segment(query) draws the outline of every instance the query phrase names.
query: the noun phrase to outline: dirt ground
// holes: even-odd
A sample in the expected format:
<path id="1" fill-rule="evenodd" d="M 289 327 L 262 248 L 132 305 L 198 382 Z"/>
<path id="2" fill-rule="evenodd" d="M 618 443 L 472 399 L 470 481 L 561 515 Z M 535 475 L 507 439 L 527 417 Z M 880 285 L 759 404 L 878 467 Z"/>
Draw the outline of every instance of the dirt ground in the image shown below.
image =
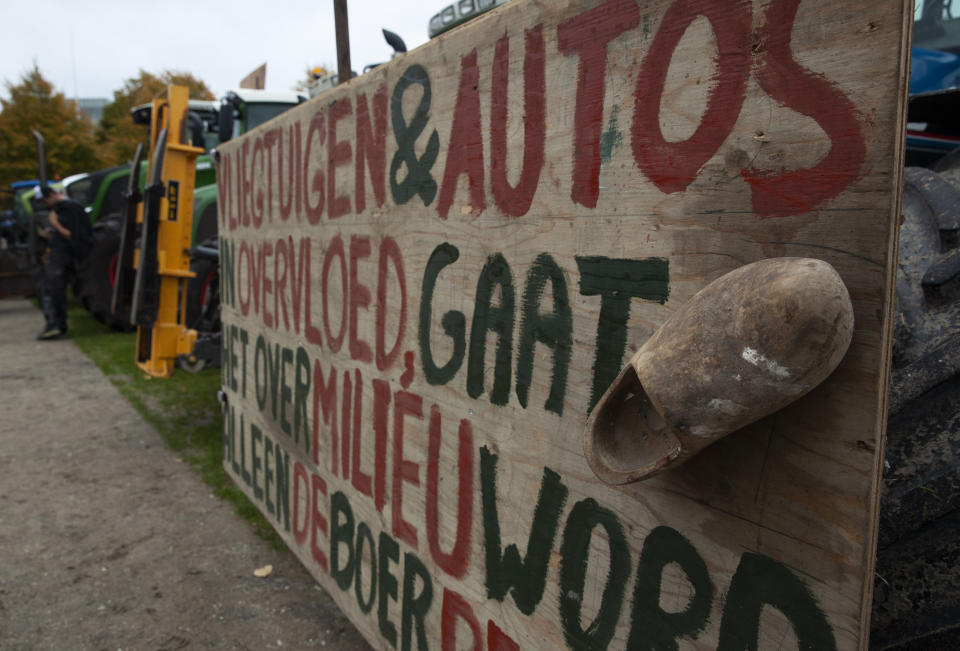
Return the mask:
<path id="1" fill-rule="evenodd" d="M 161 439 L 69 339 L 47 343 L 33 340 L 43 323 L 39 312 L 25 299 L 0 299 L 0 639 L 1 649 L 245 649 L 304 648 L 367 649 L 367 643 L 290 552 L 271 549 L 227 504 L 214 498 L 199 478 L 166 447 Z M 255 578 L 253 571 L 270 563 L 274 571 L 266 578 Z"/>

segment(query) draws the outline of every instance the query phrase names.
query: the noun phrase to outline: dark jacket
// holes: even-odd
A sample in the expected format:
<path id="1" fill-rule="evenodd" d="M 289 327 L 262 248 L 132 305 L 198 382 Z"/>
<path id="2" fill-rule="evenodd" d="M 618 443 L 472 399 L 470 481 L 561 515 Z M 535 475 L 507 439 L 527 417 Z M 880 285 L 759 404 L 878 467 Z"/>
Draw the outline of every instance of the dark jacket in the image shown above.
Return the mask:
<path id="1" fill-rule="evenodd" d="M 92 243 L 92 227 L 88 216 L 82 205 L 70 199 L 64 199 L 54 205 L 53 210 L 56 214 L 59 222 L 63 227 L 70 231 L 71 235 L 69 240 L 63 237 L 59 232 L 55 230 L 51 241 L 51 247 L 70 253 L 77 260 L 82 260 L 86 258 Z"/>

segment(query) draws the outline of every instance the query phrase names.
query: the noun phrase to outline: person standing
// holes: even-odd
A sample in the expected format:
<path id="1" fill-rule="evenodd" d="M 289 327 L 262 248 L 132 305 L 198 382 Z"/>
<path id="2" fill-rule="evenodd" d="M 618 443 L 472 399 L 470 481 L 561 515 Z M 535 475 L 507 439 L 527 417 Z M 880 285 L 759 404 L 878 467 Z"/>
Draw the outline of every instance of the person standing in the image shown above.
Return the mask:
<path id="1" fill-rule="evenodd" d="M 37 291 L 46 323 L 44 330 L 38 334 L 37 339 L 48 340 L 63 336 L 67 331 L 66 304 L 66 279 L 69 271 L 76 271 L 88 253 L 92 242 L 92 228 L 87 214 L 82 205 L 47 186 L 37 185 L 33 193 L 50 209 L 49 218 L 50 245 L 43 269 L 39 275 Z"/>

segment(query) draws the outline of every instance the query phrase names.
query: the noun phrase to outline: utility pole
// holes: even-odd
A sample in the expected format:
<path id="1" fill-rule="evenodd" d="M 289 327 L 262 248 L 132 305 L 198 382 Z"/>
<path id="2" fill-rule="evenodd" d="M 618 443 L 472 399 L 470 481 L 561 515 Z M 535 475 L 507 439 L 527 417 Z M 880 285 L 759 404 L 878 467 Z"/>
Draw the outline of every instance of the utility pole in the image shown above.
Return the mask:
<path id="1" fill-rule="evenodd" d="M 337 51 L 338 67 L 338 82 L 342 83 L 348 80 L 352 77 L 352 71 L 350 57 L 349 30 L 348 25 L 347 0 L 333 0 L 334 8 Z"/>

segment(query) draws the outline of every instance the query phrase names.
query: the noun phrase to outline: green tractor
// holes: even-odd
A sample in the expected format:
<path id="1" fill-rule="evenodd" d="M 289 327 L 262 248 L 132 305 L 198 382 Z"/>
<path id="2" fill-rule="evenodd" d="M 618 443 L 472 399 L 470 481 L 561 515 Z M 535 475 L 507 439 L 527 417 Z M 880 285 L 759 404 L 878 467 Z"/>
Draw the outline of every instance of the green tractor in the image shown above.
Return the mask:
<path id="1" fill-rule="evenodd" d="M 46 208 L 34 198 L 34 189 L 40 182 L 35 179 L 14 182 L 9 189 L 5 189 L 1 192 L 9 197 L 9 207 L 0 212 L 0 298 L 17 295 L 31 296 L 34 291 L 35 276 L 40 264 L 39 246 L 37 235 L 38 227 L 45 225 Z M 48 184 L 61 191 L 62 185 L 58 182 Z"/>
<path id="2" fill-rule="evenodd" d="M 119 264 L 122 215 L 131 167 L 127 164 L 93 172 L 75 175 L 64 180 L 66 195 L 85 206 L 94 228 L 94 242 L 87 259 L 79 270 L 75 292 L 86 309 L 101 322 L 119 331 L 131 331 L 128 305 L 112 306 L 113 292 L 119 273 L 132 274 Z M 306 99 L 300 94 L 248 90 L 229 92 L 222 102 L 191 100 L 189 104 L 192 143 L 209 151 L 219 143 L 221 133 L 242 133 Z M 190 283 L 188 302 L 188 326 L 196 325 L 207 289 L 210 284 L 209 261 L 197 261 L 199 280 Z M 195 212 L 192 244 L 197 245 L 216 237 L 216 212 L 202 208 L 200 212 Z M 197 158 L 195 182 L 197 196 L 203 197 L 206 188 L 215 195 L 215 170 L 209 154 Z M 131 112 L 134 123 L 149 124 L 151 104 L 134 107 Z M 144 187 L 147 165 L 143 161 L 139 166 L 139 189 Z"/>
<path id="3" fill-rule="evenodd" d="M 218 293 L 219 283 L 217 245 L 218 221 L 216 184 L 198 185 L 194 189 L 193 219 L 193 237 L 194 253 L 190 268 L 197 276 L 188 283 L 187 310 L 187 326 L 202 332 L 219 331 L 219 306 Z M 308 99 L 302 93 L 244 89 L 239 89 L 227 93 L 220 103 L 216 136 L 218 144 L 248 131 L 270 120 L 292 107 Z"/>
<path id="4" fill-rule="evenodd" d="M 33 135 L 36 145 L 39 179 L 15 182 L 3 192 L 10 195 L 10 208 L 0 213 L 0 298 L 12 295 L 33 295 L 35 278 L 41 267 L 44 249 L 42 239 L 46 230 L 48 210 L 34 195 L 34 188 L 38 185 L 48 185 L 61 192 L 64 186 L 58 181 L 48 182 L 44 138 L 38 131 L 34 130 Z"/>
<path id="5" fill-rule="evenodd" d="M 215 140 L 208 150 L 220 143 L 242 134 L 266 122 L 292 107 L 307 100 L 306 96 L 296 92 L 279 92 L 260 90 L 241 89 L 228 92 L 219 104 L 216 129 L 213 133 Z M 193 229 L 193 245 L 216 246 L 218 216 L 216 206 L 217 192 L 214 178 L 208 183 L 196 184 L 194 194 Z M 197 159 L 198 177 L 200 172 L 201 159 Z"/>
<path id="6" fill-rule="evenodd" d="M 131 164 L 125 164 L 88 173 L 77 174 L 64 179 L 64 189 L 68 197 L 82 204 L 85 208 L 93 225 L 94 241 L 87 258 L 77 271 L 77 281 L 74 286 L 74 292 L 87 310 L 98 320 L 116 330 L 127 331 L 132 330 L 126 306 L 121 306 L 115 313 L 111 308 L 112 293 L 119 273 L 118 254 L 122 224 L 121 219 Z M 211 101 L 191 100 L 190 109 L 194 125 L 193 141 L 205 146 L 211 142 L 208 125 L 216 123 L 217 103 Z M 208 155 L 198 159 L 195 183 L 199 186 L 216 183 L 213 166 Z M 149 119 L 149 105 L 133 108 L 132 117 L 137 124 Z M 146 163 L 140 163 L 140 187 L 146 176 Z"/>
<path id="7" fill-rule="evenodd" d="M 896 309 L 879 533 L 870 642 L 873 649 L 956 649 L 960 623 L 960 447 L 957 436 L 960 423 L 960 148 L 960 0 L 919 0 L 915 2 L 904 178 L 896 285 Z"/>

